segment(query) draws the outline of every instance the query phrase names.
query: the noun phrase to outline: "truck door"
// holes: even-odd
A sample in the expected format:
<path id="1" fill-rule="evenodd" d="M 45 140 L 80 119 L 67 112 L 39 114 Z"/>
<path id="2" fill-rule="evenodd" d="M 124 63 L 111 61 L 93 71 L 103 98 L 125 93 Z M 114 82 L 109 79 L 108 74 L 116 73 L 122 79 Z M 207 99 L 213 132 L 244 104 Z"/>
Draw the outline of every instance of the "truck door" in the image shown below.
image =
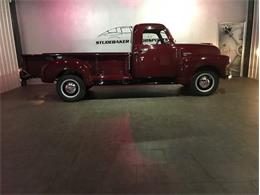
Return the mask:
<path id="1" fill-rule="evenodd" d="M 142 38 L 142 43 L 134 47 L 134 78 L 172 78 L 176 75 L 176 49 L 173 44 L 170 44 L 169 39 L 166 33 L 166 30 L 150 29 L 143 31 Z"/>

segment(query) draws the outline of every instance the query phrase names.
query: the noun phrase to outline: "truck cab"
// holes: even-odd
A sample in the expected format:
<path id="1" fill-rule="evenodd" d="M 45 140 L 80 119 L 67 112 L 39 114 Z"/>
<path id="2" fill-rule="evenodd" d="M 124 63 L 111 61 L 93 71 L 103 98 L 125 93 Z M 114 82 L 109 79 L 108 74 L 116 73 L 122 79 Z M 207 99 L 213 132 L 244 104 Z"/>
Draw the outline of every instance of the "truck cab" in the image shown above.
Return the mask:
<path id="1" fill-rule="evenodd" d="M 170 33 L 164 25 L 158 24 L 141 24 L 134 27 L 133 36 L 133 67 L 132 74 L 137 78 L 147 78 L 171 80 L 173 81 L 176 76 L 177 70 L 177 66 L 179 58 L 175 55 L 177 50 L 174 44 L 173 39 Z"/>

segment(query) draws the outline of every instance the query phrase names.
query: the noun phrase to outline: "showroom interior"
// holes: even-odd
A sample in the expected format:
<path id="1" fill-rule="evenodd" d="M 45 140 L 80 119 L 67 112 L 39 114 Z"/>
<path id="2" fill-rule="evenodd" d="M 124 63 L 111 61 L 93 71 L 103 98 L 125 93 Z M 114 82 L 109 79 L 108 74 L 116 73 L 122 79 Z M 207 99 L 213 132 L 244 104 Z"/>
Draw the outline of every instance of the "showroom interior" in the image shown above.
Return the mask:
<path id="1" fill-rule="evenodd" d="M 1 147 L 1 194 L 259 194 L 259 0 L 94 0 L 0 0 L 0 45 Z M 179 60 L 176 66 L 176 82 L 159 76 L 169 74 L 164 58 L 160 58 L 155 69 L 148 63 L 146 70 L 142 67 L 147 58 L 141 56 L 152 51 L 150 63 L 156 61 L 157 51 L 162 56 L 169 55 L 169 50 L 174 51 L 170 59 Z M 204 90 L 203 85 L 213 85 L 205 91 L 212 89 L 213 93 L 200 96 L 190 93 L 198 89 Z M 196 70 L 189 64 L 196 60 L 211 60 L 212 64 L 205 64 Z M 149 44 L 138 54 L 138 41 Z M 117 79 L 107 81 L 107 73 L 116 74 L 110 78 L 122 78 L 119 85 Z M 139 77 L 133 74 L 138 70 L 148 77 Z M 218 63 L 223 63 L 221 74 L 217 72 Z M 217 71 L 212 74 L 210 67 L 213 63 Z M 67 98 L 82 95 L 81 100 Z M 187 78 L 192 69 L 195 73 Z M 62 76 L 57 67 L 62 67 Z M 151 35 L 158 35 L 158 40 Z M 148 34 L 144 41 L 144 33 Z M 146 29 L 140 34 L 142 28 Z"/>

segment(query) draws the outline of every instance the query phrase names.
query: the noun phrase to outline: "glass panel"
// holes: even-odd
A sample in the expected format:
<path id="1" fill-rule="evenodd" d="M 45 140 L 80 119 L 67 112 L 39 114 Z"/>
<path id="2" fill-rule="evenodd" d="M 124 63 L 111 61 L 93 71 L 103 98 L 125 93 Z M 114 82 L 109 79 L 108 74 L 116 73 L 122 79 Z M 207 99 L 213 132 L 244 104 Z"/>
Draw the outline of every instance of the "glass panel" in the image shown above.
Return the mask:
<path id="1" fill-rule="evenodd" d="M 148 33 L 144 32 L 143 35 L 143 45 L 156 45 L 159 39 L 158 35 L 154 33 Z M 157 44 L 161 44 L 160 42 Z"/>
<path id="2" fill-rule="evenodd" d="M 162 37 L 162 38 L 164 41 L 164 43 L 169 43 L 169 39 L 166 33 L 166 30 L 162 30 L 160 33 Z"/>

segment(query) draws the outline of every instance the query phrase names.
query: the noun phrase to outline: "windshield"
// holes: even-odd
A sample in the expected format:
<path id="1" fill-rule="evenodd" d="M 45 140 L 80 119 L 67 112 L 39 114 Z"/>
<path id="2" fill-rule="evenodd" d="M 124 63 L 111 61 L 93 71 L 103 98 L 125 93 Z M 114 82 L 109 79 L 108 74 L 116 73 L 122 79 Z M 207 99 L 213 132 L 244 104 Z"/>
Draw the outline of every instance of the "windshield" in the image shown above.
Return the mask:
<path id="1" fill-rule="evenodd" d="M 167 44 L 171 43 L 170 42 L 170 39 L 169 41 L 170 37 L 167 35 L 166 31 L 168 30 L 165 29 L 160 31 L 161 38 L 162 38 L 164 43 Z"/>
<path id="2" fill-rule="evenodd" d="M 175 41 L 172 36 L 169 30 L 167 29 L 165 29 L 165 33 L 166 33 L 169 39 L 169 42 L 175 43 Z"/>

